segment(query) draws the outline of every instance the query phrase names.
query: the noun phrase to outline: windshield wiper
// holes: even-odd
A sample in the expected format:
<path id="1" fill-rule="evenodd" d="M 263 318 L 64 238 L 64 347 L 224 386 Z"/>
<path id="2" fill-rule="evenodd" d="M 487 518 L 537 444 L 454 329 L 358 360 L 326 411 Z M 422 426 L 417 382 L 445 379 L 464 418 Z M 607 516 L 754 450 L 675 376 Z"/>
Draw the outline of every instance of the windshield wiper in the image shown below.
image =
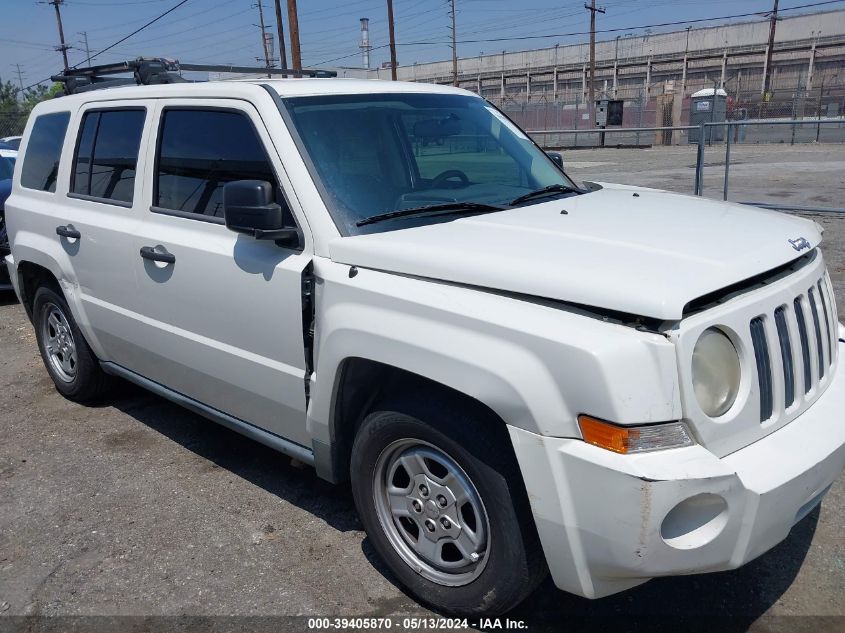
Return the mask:
<path id="1" fill-rule="evenodd" d="M 473 202 L 462 202 L 454 201 L 405 209 L 401 209 L 368 217 L 355 223 L 359 227 L 397 218 L 428 215 L 430 213 L 438 213 L 442 212 L 457 213 L 479 213 L 505 210 L 503 207 L 489 204 Z"/>
<path id="2" fill-rule="evenodd" d="M 566 185 L 558 184 L 553 184 L 537 190 L 529 192 L 516 198 L 508 203 L 511 206 L 536 198 L 551 195 L 570 193 L 583 193 L 580 189 L 574 188 Z"/>

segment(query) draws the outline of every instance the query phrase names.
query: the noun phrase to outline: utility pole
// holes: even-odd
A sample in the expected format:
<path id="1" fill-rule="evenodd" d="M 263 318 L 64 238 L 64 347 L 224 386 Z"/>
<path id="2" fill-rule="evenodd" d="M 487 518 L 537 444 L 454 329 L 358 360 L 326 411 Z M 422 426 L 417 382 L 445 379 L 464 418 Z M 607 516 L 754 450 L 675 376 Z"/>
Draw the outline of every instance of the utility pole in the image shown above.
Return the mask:
<path id="1" fill-rule="evenodd" d="M 67 53 L 69 47 L 65 42 L 62 22 L 59 5 L 63 4 L 64 0 L 51 0 L 47 3 L 54 6 L 58 26 L 60 41 L 60 46 L 55 49 L 61 51 L 63 58 L 65 71 L 69 69 L 69 65 Z"/>
<path id="2" fill-rule="evenodd" d="M 269 69 L 271 66 L 270 56 L 266 34 L 266 29 L 263 14 L 263 7 L 262 0 L 257 0 L 257 4 L 259 11 L 261 38 L 265 62 L 265 67 Z M 268 79 L 271 75 L 268 71 Z"/>
<path id="3" fill-rule="evenodd" d="M 391 74 L 392 81 L 397 81 L 397 68 L 396 51 L 394 25 L 393 4 L 392 0 L 387 0 L 388 23 L 389 29 L 389 44 L 390 52 Z"/>
<path id="4" fill-rule="evenodd" d="M 91 65 L 90 60 L 91 56 L 89 46 L 88 40 L 87 31 L 78 32 L 78 34 L 82 35 L 86 54 L 86 58 L 89 68 Z"/>
<path id="5" fill-rule="evenodd" d="M 21 92 L 21 98 L 23 98 L 23 94 L 24 90 L 23 81 L 22 77 L 23 75 L 20 64 L 14 64 L 19 79 L 19 83 Z"/>
<path id="6" fill-rule="evenodd" d="M 592 126 L 596 126 L 595 91 L 595 42 L 596 20 L 596 13 L 606 13 L 605 9 L 596 7 L 595 0 L 591 0 L 590 4 L 583 5 L 590 13 L 590 68 L 589 91 L 589 102 L 588 109 L 590 116 Z"/>
<path id="7" fill-rule="evenodd" d="M 287 0 L 288 10 L 289 29 L 291 50 L 291 58 L 293 69 L 298 70 L 302 70 L 299 34 L 298 19 L 296 0 Z"/>
<path id="8" fill-rule="evenodd" d="M 595 106 L 595 42 L 596 20 L 596 13 L 606 13 L 605 9 L 596 7 L 595 0 L 591 0 L 590 4 L 583 5 L 590 13 L 590 68 L 589 91 L 589 102 L 588 109 L 590 116 L 592 126 L 596 125 Z"/>
<path id="9" fill-rule="evenodd" d="M 773 51 L 776 32 L 778 5 L 778 0 L 774 0 L 774 4 L 773 9 L 770 15 L 770 28 L 766 58 L 765 73 L 763 87 L 763 98 L 764 102 L 768 100 L 771 85 L 772 63 Z"/>
<path id="10" fill-rule="evenodd" d="M 280 66 L 282 69 L 287 67 L 286 51 L 281 6 L 281 0 L 275 0 L 275 13 L 277 25 L 278 43 Z"/>
<path id="11" fill-rule="evenodd" d="M 452 46 L 453 86 L 459 86 L 458 77 L 457 59 L 456 40 L 456 25 L 455 4 L 455 0 L 449 0 L 450 8 L 451 24 Z"/>

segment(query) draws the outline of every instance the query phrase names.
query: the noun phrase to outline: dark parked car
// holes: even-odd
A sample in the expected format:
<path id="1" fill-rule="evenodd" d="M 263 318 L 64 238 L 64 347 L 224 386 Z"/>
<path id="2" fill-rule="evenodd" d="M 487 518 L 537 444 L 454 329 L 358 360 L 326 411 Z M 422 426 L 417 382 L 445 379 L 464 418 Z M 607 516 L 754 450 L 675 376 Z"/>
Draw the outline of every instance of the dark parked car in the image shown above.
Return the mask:
<path id="1" fill-rule="evenodd" d="M 0 144 L 4 145 L 8 149 L 18 150 L 21 142 L 22 138 L 21 136 L 11 136 L 0 139 Z"/>
<path id="2" fill-rule="evenodd" d="M 5 202 L 11 193 L 12 183 L 12 178 L 14 167 L 14 159 L 0 156 L 0 289 L 6 289 L 10 287 L 10 281 L 7 268 L 4 259 L 10 252 L 5 220 Z"/>

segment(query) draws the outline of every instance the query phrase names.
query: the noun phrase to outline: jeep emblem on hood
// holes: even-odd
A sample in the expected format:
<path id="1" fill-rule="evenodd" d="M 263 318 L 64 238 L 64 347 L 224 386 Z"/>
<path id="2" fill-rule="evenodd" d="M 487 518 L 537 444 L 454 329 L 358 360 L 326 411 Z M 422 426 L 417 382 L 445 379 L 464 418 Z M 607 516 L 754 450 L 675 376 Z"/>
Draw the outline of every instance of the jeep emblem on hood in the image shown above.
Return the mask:
<path id="1" fill-rule="evenodd" d="M 800 251 L 804 249 L 810 249 L 811 245 L 809 241 L 803 237 L 799 237 L 794 239 L 788 239 L 788 241 L 796 251 Z"/>

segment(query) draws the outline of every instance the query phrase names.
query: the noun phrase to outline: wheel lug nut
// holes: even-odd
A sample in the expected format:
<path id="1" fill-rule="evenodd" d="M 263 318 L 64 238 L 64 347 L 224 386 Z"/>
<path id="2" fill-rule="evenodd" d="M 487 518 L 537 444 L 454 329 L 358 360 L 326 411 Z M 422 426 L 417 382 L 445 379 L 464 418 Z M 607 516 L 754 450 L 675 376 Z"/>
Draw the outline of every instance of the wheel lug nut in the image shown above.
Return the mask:
<path id="1" fill-rule="evenodd" d="M 418 500 L 413 500 L 412 505 L 414 511 L 418 513 L 422 512 L 422 506 Z"/>
<path id="2" fill-rule="evenodd" d="M 448 517 L 442 517 L 440 521 L 443 528 L 447 530 L 451 528 L 452 524 Z"/>
<path id="3" fill-rule="evenodd" d="M 419 487 L 419 491 L 422 497 L 428 497 L 429 493 L 429 491 L 428 487 L 424 484 L 420 484 Z"/>
<path id="4" fill-rule="evenodd" d="M 444 507 L 448 504 L 447 500 L 444 495 L 437 495 L 437 502 L 440 507 Z"/>
<path id="5" fill-rule="evenodd" d="M 436 528 L 435 524 L 434 523 L 431 519 L 427 519 L 425 522 L 426 529 L 430 532 L 434 532 Z"/>

